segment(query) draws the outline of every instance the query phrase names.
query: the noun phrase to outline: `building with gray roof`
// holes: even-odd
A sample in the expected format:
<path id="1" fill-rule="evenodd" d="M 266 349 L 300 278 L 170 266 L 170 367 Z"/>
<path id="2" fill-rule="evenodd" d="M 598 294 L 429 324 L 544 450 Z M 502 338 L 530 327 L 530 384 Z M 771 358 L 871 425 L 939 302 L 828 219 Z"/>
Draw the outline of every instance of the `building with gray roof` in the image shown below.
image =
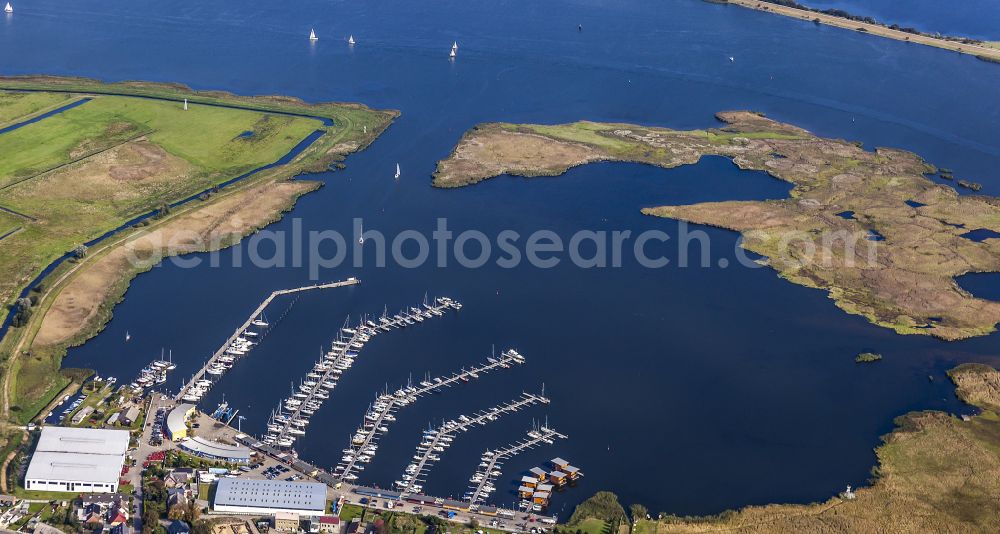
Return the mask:
<path id="1" fill-rule="evenodd" d="M 212 509 L 217 512 L 239 514 L 272 515 L 279 512 L 291 512 L 306 516 L 316 516 L 323 515 L 326 509 L 326 496 L 327 488 L 325 484 L 309 482 L 294 482 L 274 480 L 261 480 L 238 478 L 223 478 L 218 481 Z"/>
<path id="2" fill-rule="evenodd" d="M 121 473 L 129 443 L 129 432 L 124 430 L 112 430 L 45 426 L 42 431 L 25 475 L 25 488 L 29 490 L 104 493 L 117 492 Z"/>

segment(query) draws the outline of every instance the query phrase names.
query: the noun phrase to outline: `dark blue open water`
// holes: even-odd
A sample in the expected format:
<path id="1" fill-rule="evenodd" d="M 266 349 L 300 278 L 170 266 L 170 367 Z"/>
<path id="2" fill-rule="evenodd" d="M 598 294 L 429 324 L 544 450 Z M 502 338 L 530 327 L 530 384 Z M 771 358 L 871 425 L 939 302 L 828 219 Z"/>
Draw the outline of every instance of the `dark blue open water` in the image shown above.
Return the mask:
<path id="1" fill-rule="evenodd" d="M 342 100 L 400 109 L 404 115 L 370 149 L 348 159 L 348 170 L 314 176 L 327 184 L 271 230 L 349 229 L 352 216 L 390 235 L 405 229 L 430 230 L 445 216 L 452 231 L 514 229 L 524 235 L 544 227 L 567 237 L 576 229 L 660 229 L 677 236 L 678 222 L 640 216 L 641 206 L 734 198 L 776 198 L 786 191 L 785 185 L 717 159 L 670 171 L 634 165 L 596 165 L 575 169 L 563 177 L 529 180 L 505 177 L 460 190 L 430 189 L 429 175 L 466 129 L 480 121 L 555 122 L 582 119 L 637 122 L 683 128 L 713 126 L 716 110 L 750 108 L 829 136 L 910 149 L 961 177 L 983 183 L 985 194 L 1000 194 L 997 89 L 1000 69 L 973 58 L 700 1 L 584 1 L 300 2 L 294 6 L 226 1 L 140 4 L 120 0 L 83 4 L 36 0 L 0 22 L 1 73 L 45 73 L 169 81 L 248 94 L 281 93 L 313 100 Z M 961 410 L 942 371 L 961 361 L 997 362 L 997 336 L 950 344 L 923 337 L 902 337 L 840 312 L 823 293 L 786 283 L 768 269 L 736 267 L 736 234 L 703 228 L 712 238 L 712 268 L 643 269 L 630 260 L 619 269 L 538 268 L 340 268 L 322 275 L 323 280 L 359 276 L 360 287 L 303 294 L 269 337 L 224 378 L 205 403 L 210 409 L 223 395 L 248 418 L 244 429 L 260 432 L 269 409 L 309 367 L 346 315 L 416 304 L 425 293 L 453 296 L 467 305 L 459 314 L 375 338 L 312 423 L 299 448 L 303 457 L 331 467 L 376 391 L 428 372 L 441 373 L 482 360 L 493 345 L 519 348 L 529 363 L 406 407 L 361 481 L 389 485 L 407 464 L 421 427 L 538 389 L 542 383 L 553 402 L 459 437 L 430 474 L 428 493 L 461 495 L 483 449 L 509 442 L 542 417 L 571 438 L 508 462 L 496 501 L 512 501 L 506 482 L 556 454 L 570 460 L 588 474 L 580 485 L 553 500 L 556 513 L 605 488 L 658 511 L 696 515 L 752 503 L 816 501 L 866 480 L 875 459 L 872 449 L 897 415 L 916 409 Z M 127 380 L 166 346 L 180 364 L 172 382 L 196 369 L 268 292 L 309 282 L 307 268 L 181 268 L 169 263 L 137 278 L 105 332 L 68 356 L 65 366 L 86 366 Z M 869 349 L 886 355 L 878 365 L 856 366 L 853 356 Z M 453 40 L 462 47 L 454 65 L 445 58 Z M 314 26 L 322 39 L 313 46 L 304 38 Z M 291 302 L 277 301 L 270 315 L 279 315 Z M 659 250 L 676 261 L 676 243 Z M 342 40 L 350 33 L 359 43 L 351 51 Z M 391 178 L 397 161 L 404 171 L 398 183 Z M 225 251 L 220 264 L 229 266 L 235 251 Z"/>

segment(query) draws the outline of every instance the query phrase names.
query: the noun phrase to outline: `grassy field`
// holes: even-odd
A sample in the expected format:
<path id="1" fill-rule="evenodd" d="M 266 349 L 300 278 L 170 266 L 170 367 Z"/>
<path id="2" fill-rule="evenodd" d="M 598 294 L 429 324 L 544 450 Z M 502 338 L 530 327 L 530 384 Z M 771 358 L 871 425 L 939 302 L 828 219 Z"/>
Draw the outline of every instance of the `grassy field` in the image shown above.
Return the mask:
<path id="1" fill-rule="evenodd" d="M 0 154 L 5 155 L 0 161 L 0 190 L 7 189 L 11 184 L 116 145 L 150 130 L 121 114 L 110 112 L 98 101 L 88 103 L 10 132 L 0 135 Z"/>
<path id="2" fill-rule="evenodd" d="M 399 113 L 375 110 L 356 104 L 309 104 L 297 99 L 277 96 L 241 96 L 218 92 L 199 92 L 177 85 L 137 82 L 107 84 L 83 78 L 27 77 L 0 77 L 0 95 L 4 95 L 3 117 L 43 112 L 65 102 L 85 97 L 93 99 L 77 107 L 0 136 L 0 154 L 17 153 L 17 158 L 0 157 L 0 205 L 27 216 L 0 215 L 0 228 L 24 228 L 0 242 L 0 301 L 10 307 L 19 291 L 55 258 L 133 217 L 187 197 L 277 160 L 316 129 L 324 134 L 288 164 L 270 168 L 201 199 L 175 208 L 143 229 L 158 235 L 220 234 L 228 237 L 212 247 L 226 246 L 279 217 L 298 197 L 319 186 L 315 182 L 288 181 L 298 174 L 325 171 L 351 153 L 370 144 Z M 123 255 L 115 248 L 140 241 L 142 235 L 130 229 L 91 248 L 84 260 L 60 264 L 32 294 L 36 301 L 28 325 L 12 329 L 0 342 L 0 357 L 4 357 L 4 415 L 20 423 L 28 421 L 72 381 L 86 374 L 59 368 L 67 347 L 83 342 L 102 328 L 133 277 L 153 266 L 108 262 Z M 35 343 L 51 311 L 60 312 L 62 331 Z M 66 287 L 76 288 L 69 303 L 53 307 Z M 187 245 L 177 253 L 207 250 L 204 246 Z M 330 126 L 312 116 L 332 120 Z"/>
<path id="3" fill-rule="evenodd" d="M 0 92 L 0 127 L 4 127 L 68 103 L 74 98 L 70 94 L 44 93 Z"/>
<path id="4" fill-rule="evenodd" d="M 75 492 L 39 491 L 27 490 L 19 486 L 14 490 L 13 495 L 20 498 L 35 500 L 57 501 L 62 500 L 71 500 L 79 493 Z"/>
<path id="5" fill-rule="evenodd" d="M 0 295 L 6 300 L 28 278 L 54 258 L 140 214 L 185 197 L 280 158 L 322 124 L 317 120 L 249 111 L 194 105 L 186 112 L 176 103 L 126 97 L 100 96 L 76 108 L 0 136 L 0 154 L 11 155 L 0 159 L 0 205 L 38 220 L 0 222 L 0 228 L 14 223 L 23 225 L 25 230 L 0 242 Z"/>
<path id="6" fill-rule="evenodd" d="M 23 226 L 24 219 L 8 213 L 0 211 L 0 236 L 3 236 L 16 228 Z"/>
<path id="7" fill-rule="evenodd" d="M 594 518 L 590 518 L 583 520 L 578 524 L 573 526 L 586 534 L 611 534 L 611 525 L 606 520 Z M 569 529 L 574 532 L 576 530 Z"/>

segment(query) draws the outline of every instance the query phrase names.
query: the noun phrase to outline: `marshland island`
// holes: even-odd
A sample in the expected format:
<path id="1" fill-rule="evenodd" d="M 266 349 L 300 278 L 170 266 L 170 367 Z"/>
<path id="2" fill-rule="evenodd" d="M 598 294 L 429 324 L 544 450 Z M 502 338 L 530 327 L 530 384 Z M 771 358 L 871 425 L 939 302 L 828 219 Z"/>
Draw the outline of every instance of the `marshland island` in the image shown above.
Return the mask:
<path id="1" fill-rule="evenodd" d="M 902 334 L 923 334 L 953 340 L 988 334 L 1000 320 L 1000 304 L 977 298 L 959 287 L 954 277 L 971 272 L 1000 271 L 1000 240 L 980 237 L 1000 232 L 1000 206 L 996 198 L 965 194 L 947 184 L 955 177 L 907 151 L 889 148 L 866 149 L 853 142 L 818 137 L 799 127 L 774 121 L 755 112 L 720 112 L 721 128 L 685 131 L 625 124 L 582 122 L 554 125 L 492 123 L 478 125 L 464 135 L 448 157 L 439 162 L 433 179 L 435 187 L 460 187 L 505 174 L 528 177 L 558 175 L 575 166 L 601 161 L 637 162 L 667 168 L 697 163 L 702 156 L 724 156 L 742 169 L 763 171 L 793 185 L 788 199 L 760 201 L 730 201 L 644 208 L 646 214 L 735 230 L 744 236 L 743 247 L 762 256 L 784 278 L 796 284 L 826 290 L 839 308 Z M 978 189 L 977 184 L 958 180 L 959 187 Z"/>

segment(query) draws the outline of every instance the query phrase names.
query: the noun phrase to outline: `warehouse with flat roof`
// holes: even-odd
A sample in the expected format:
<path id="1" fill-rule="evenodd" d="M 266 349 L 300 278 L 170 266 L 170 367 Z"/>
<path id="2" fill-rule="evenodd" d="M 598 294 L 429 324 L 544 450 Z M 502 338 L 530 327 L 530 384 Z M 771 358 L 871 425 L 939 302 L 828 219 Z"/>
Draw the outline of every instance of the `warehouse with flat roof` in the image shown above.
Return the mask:
<path id="1" fill-rule="evenodd" d="M 237 478 L 222 478 L 217 484 L 213 511 L 226 513 L 243 514 L 271 515 L 280 512 L 292 512 L 304 516 L 322 516 L 326 509 L 326 496 L 327 488 L 326 484 L 307 482 L 294 482 L 274 480 L 260 480 Z"/>
<path id="2" fill-rule="evenodd" d="M 29 490 L 101 493 L 117 492 L 119 480 L 129 443 L 129 432 L 125 430 L 112 430 L 83 428 L 51 427 L 43 427 L 25 476 L 25 488 Z"/>

